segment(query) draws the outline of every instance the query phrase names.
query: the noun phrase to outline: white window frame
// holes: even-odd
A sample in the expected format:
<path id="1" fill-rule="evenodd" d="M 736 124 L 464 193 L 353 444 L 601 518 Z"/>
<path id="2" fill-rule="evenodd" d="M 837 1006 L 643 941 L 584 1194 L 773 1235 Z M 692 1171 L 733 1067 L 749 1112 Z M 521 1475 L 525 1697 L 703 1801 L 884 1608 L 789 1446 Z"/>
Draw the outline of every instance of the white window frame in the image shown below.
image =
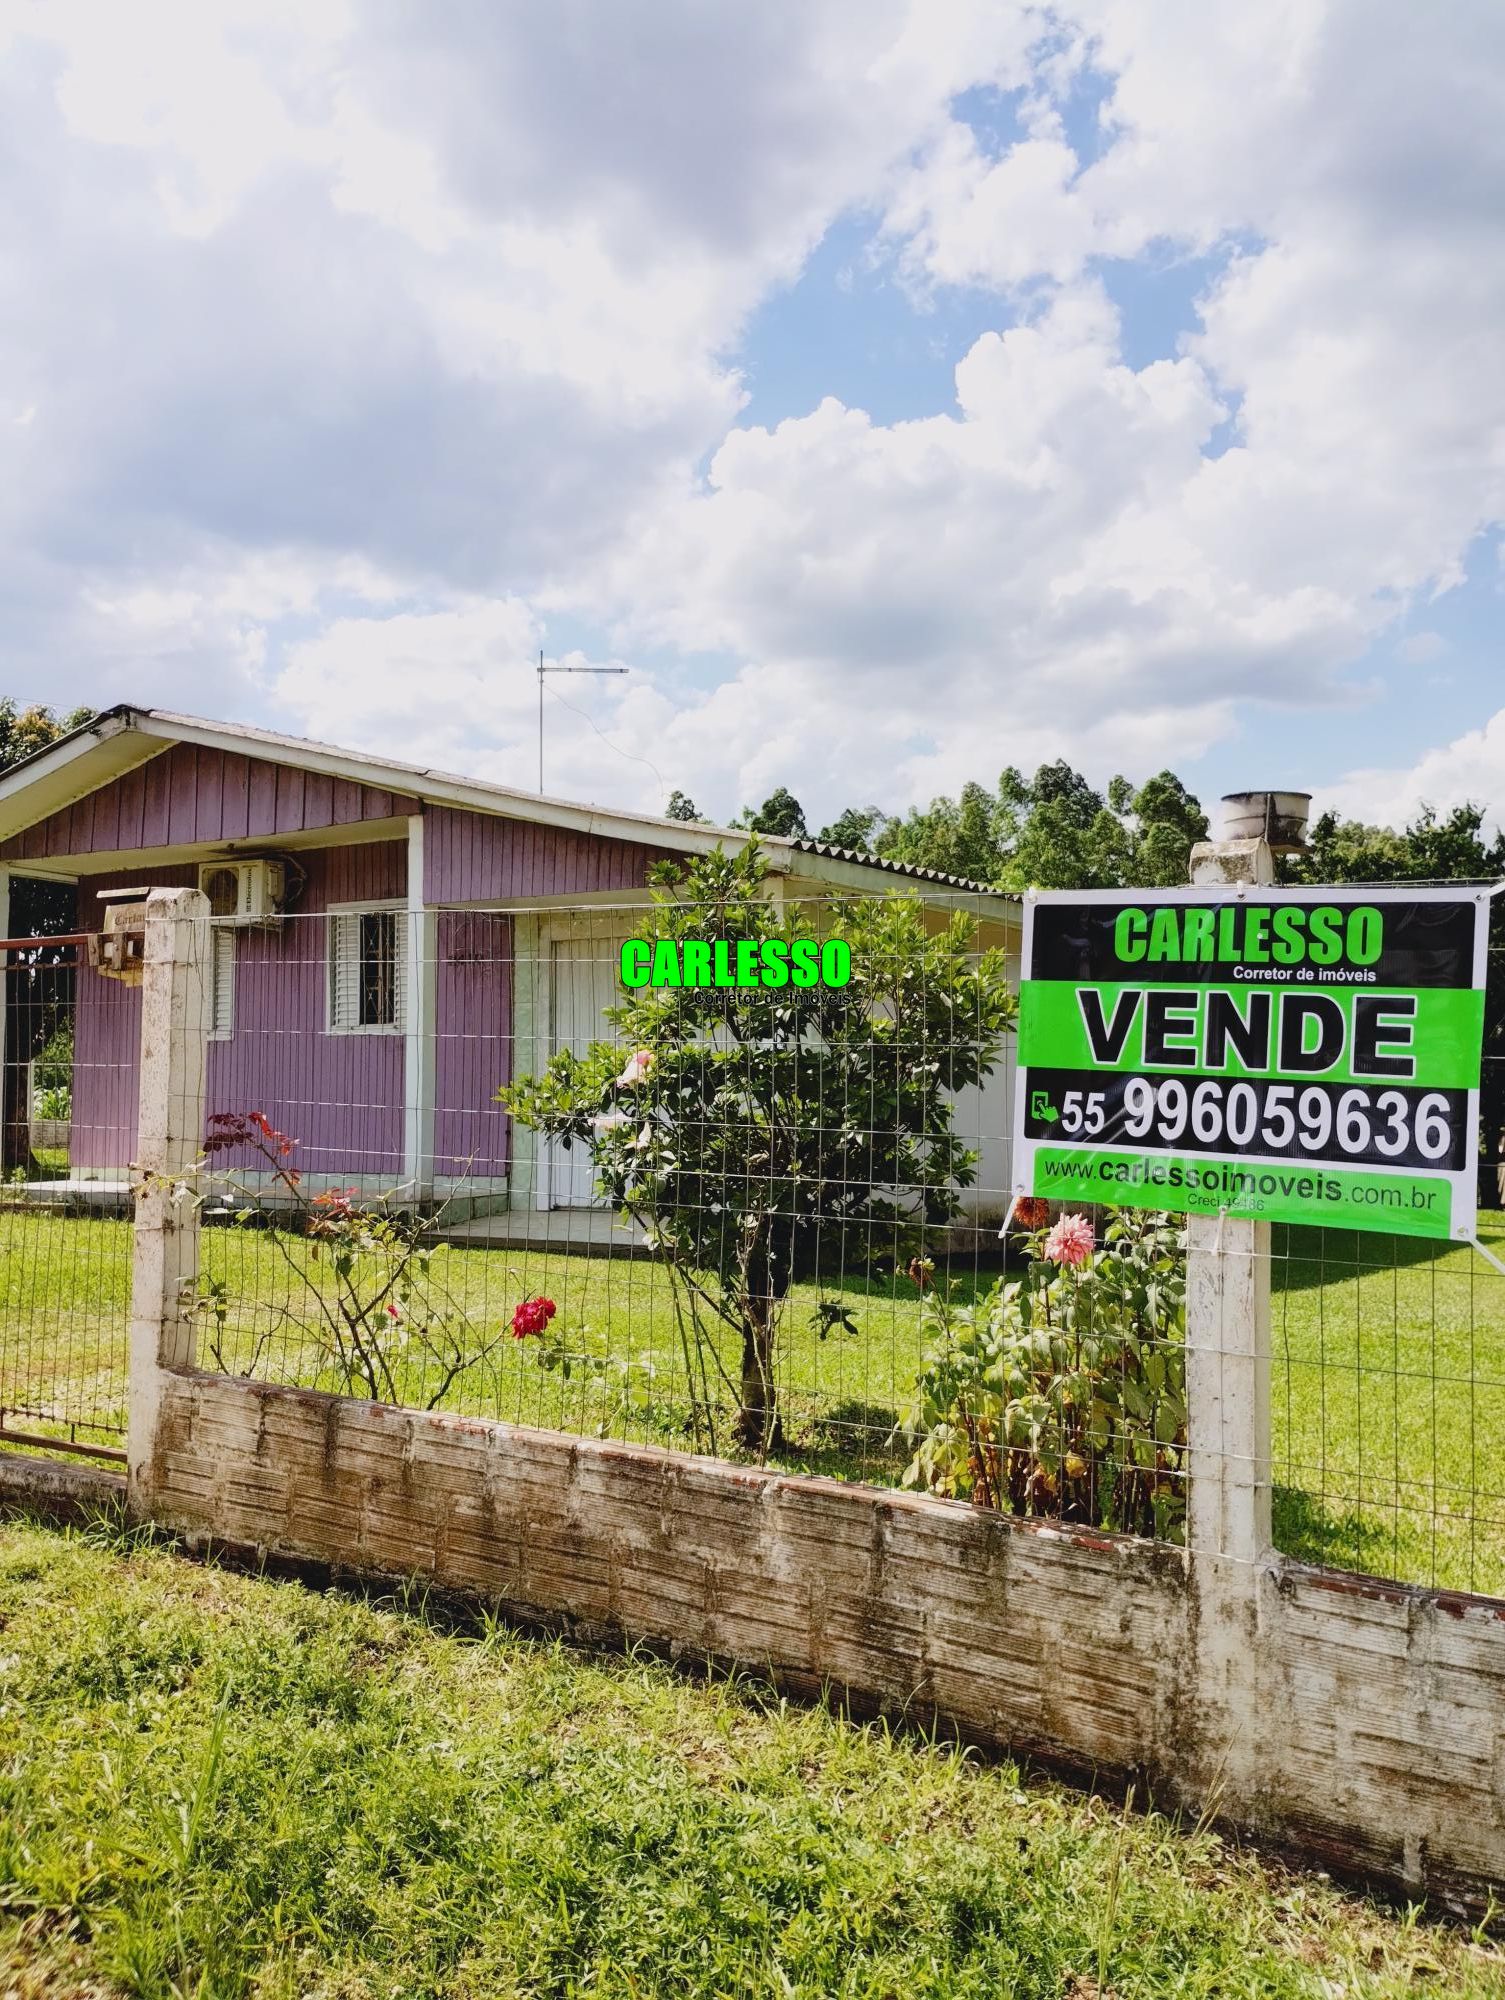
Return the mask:
<path id="1" fill-rule="evenodd" d="M 408 904 L 402 899 L 381 899 L 328 906 L 327 917 L 326 976 L 326 1032 L 335 1035 L 374 1036 L 404 1036 L 407 1032 L 407 1016 L 410 1003 L 408 953 L 403 920 L 408 914 Z M 396 990 L 393 1021 L 389 1023 L 342 1022 L 337 1017 L 336 998 L 339 961 L 347 938 L 359 936 L 358 928 L 344 920 L 389 912 L 395 919 L 395 946 L 394 959 Z M 358 960 L 355 968 L 358 981 Z"/>
<path id="2" fill-rule="evenodd" d="M 222 1042 L 232 1040 L 235 1030 L 236 975 L 237 967 L 237 928 L 232 920 L 211 920 L 210 999 L 210 1017 L 209 1040 Z"/>

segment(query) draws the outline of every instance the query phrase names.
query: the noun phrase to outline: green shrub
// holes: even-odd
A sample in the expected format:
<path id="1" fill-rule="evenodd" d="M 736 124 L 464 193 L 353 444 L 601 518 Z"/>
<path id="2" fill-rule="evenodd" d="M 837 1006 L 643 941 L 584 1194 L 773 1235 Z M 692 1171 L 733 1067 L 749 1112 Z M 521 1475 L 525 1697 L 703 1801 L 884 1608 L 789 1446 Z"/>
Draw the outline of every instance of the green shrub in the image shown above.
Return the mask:
<path id="1" fill-rule="evenodd" d="M 959 1305 L 937 1292 L 926 1299 L 924 1360 L 902 1428 L 913 1453 L 903 1482 L 1015 1515 L 1052 1517 L 1179 1542 L 1183 1536 L 1186 1472 L 1185 1239 L 1165 1215 L 1110 1211 L 1101 1248 L 1088 1255 L 1083 1224 L 1079 1266 L 1064 1260 L 1072 1246 L 1058 1229 L 1033 1235 L 1026 1273 L 1015 1283 L 996 1285 L 971 1305 Z"/>
<path id="2" fill-rule="evenodd" d="M 784 1445 L 776 1395 L 779 1332 L 793 1282 L 815 1264 L 819 1245 L 839 1246 L 849 1274 L 921 1248 L 925 1231 L 953 1220 L 978 1163 L 955 1126 L 955 1094 L 982 1081 L 1000 1062 L 1015 1006 L 1001 952 L 978 949 L 976 920 L 960 911 L 935 930 L 917 898 L 885 895 L 813 910 L 796 901 L 780 906 L 767 896 L 767 864 L 754 843 L 734 857 L 717 852 L 654 870 L 655 901 L 642 935 L 680 945 L 744 942 L 795 948 L 816 937 L 816 920 L 851 949 L 848 985 L 643 988 L 606 1013 L 616 1038 L 593 1043 L 582 1058 L 562 1049 L 540 1074 L 503 1087 L 498 1095 L 523 1125 L 589 1152 L 600 1193 L 639 1228 L 668 1277 L 695 1403 L 695 1423 L 715 1451 L 713 1372 L 737 1400 L 740 1441 L 761 1452 Z M 718 1351 L 722 1328 L 741 1343 L 740 1376 L 733 1376 Z"/>

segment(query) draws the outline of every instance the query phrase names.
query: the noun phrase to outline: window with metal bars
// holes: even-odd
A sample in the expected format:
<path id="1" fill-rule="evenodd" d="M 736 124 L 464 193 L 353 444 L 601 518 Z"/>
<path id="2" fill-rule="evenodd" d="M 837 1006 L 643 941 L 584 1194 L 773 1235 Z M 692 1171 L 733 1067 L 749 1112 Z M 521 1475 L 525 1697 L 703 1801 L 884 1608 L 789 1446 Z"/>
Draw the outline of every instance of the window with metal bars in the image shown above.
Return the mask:
<path id="1" fill-rule="evenodd" d="M 401 1032 L 405 1024 L 405 975 L 399 907 L 388 906 L 332 913 L 330 921 L 330 1027 L 334 1032 L 359 1033 Z"/>

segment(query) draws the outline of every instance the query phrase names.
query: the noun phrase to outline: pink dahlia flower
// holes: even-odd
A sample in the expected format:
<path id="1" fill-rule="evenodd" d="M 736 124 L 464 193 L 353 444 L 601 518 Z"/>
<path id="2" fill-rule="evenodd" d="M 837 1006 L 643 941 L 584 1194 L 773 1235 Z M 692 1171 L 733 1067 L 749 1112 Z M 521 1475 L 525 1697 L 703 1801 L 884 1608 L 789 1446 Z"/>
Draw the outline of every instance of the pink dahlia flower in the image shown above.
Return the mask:
<path id="1" fill-rule="evenodd" d="M 1094 1246 L 1093 1227 L 1085 1217 L 1078 1215 L 1065 1215 L 1060 1218 L 1048 1235 L 1043 1246 L 1043 1254 L 1047 1260 L 1079 1269 L 1090 1260 Z"/>

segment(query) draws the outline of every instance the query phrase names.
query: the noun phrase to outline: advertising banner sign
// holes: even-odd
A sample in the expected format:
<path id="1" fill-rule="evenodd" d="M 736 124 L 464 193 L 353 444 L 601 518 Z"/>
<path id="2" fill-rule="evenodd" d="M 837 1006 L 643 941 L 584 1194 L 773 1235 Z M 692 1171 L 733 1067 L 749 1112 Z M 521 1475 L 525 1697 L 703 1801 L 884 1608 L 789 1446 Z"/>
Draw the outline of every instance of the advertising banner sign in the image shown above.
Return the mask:
<path id="1" fill-rule="evenodd" d="M 1035 892 L 1026 898 L 1014 1139 L 1016 1187 L 1047 1198 L 1467 1239 L 1476 1231 L 1478 1105 L 1489 906 L 1487 890 L 1394 888 L 1197 888 L 1129 891 Z"/>

